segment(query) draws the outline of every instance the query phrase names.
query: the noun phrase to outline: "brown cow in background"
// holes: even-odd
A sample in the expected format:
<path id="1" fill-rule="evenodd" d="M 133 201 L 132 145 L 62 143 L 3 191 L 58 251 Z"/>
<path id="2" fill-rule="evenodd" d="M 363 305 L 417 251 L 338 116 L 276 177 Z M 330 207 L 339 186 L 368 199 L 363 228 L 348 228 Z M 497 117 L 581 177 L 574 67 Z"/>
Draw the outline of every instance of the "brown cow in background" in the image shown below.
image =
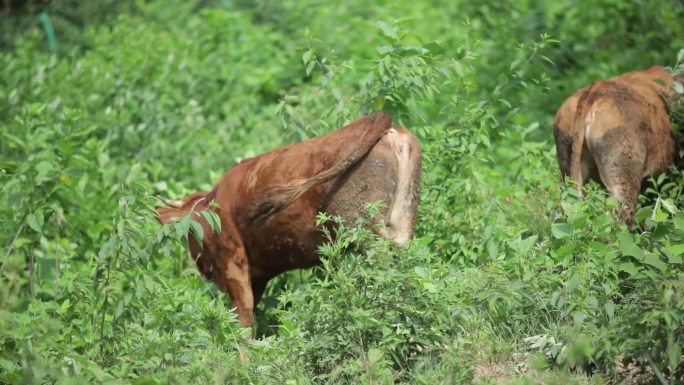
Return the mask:
<path id="1" fill-rule="evenodd" d="M 601 182 L 621 204 L 619 217 L 628 224 L 632 222 L 643 178 L 664 172 L 675 162 L 678 150 L 670 120 L 667 100 L 672 94 L 673 75 L 662 67 L 655 66 L 644 71 L 635 71 L 607 80 L 600 80 L 585 88 L 578 90 L 562 104 L 556 115 L 554 131 L 559 167 L 563 177 L 569 177 L 576 181 L 578 190 L 590 179 Z"/>
<path id="2" fill-rule="evenodd" d="M 157 207 L 160 222 L 165 223 L 191 212 L 203 226 L 204 238 L 201 243 L 189 234 L 190 252 L 201 273 L 229 295 L 238 313 L 238 319 L 245 326 L 253 326 L 253 311 L 270 279 L 286 270 L 310 267 L 318 263 L 317 247 L 324 241 L 322 233 L 314 224 L 319 211 L 340 216 L 348 222 L 365 215 L 365 203 L 377 201 L 383 202 L 386 223 L 379 230 L 380 234 L 399 244 L 407 242 L 413 235 L 418 201 L 421 167 L 421 152 L 417 139 L 404 127 L 392 125 L 390 115 L 383 113 L 375 113 L 327 135 L 287 146 L 241 162 L 227 172 L 212 191 L 195 193 L 178 202 L 167 202 L 171 207 Z M 221 233 L 213 232 L 203 217 L 196 212 L 213 209 L 220 217 Z"/>

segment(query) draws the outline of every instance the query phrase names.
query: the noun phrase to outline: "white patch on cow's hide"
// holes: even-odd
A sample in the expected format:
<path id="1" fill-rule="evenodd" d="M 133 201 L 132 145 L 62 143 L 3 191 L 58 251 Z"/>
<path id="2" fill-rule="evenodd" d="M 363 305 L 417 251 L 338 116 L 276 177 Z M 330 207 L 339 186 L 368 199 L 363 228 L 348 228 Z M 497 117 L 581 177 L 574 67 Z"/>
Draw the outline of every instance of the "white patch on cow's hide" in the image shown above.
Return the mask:
<path id="1" fill-rule="evenodd" d="M 591 130 L 596 114 L 598 108 L 598 104 L 596 103 L 591 107 L 590 111 L 585 120 L 585 130 L 584 134 L 585 136 L 585 140 L 587 139 Z"/>
<path id="2" fill-rule="evenodd" d="M 262 164 L 263 162 L 259 160 L 257 160 L 249 172 L 249 174 L 247 177 L 247 187 L 252 190 L 254 190 L 258 181 L 258 174 L 261 170 L 263 166 Z"/>
<path id="3" fill-rule="evenodd" d="M 385 136 L 393 151 L 397 160 L 398 164 L 397 189 L 394 195 L 395 198 L 391 205 L 388 217 L 389 221 L 388 225 L 390 228 L 387 235 L 396 243 L 400 245 L 407 243 L 411 236 L 413 224 L 409 216 L 406 215 L 407 210 L 411 210 L 413 196 L 410 190 L 411 175 L 410 152 L 410 143 L 408 138 L 400 134 L 392 127 Z"/>
<path id="4" fill-rule="evenodd" d="M 589 141 L 589 135 L 593 127 L 597 111 L 599 107 L 598 103 L 594 103 L 591 107 L 585 118 L 584 133 L 584 143 L 583 147 L 580 151 L 583 153 L 580 161 L 580 173 L 578 183 L 579 186 L 583 186 L 586 181 L 585 178 L 589 178 L 594 162 L 590 152 L 586 153 L 584 151 Z M 580 188 L 580 196 L 584 196 Z"/>

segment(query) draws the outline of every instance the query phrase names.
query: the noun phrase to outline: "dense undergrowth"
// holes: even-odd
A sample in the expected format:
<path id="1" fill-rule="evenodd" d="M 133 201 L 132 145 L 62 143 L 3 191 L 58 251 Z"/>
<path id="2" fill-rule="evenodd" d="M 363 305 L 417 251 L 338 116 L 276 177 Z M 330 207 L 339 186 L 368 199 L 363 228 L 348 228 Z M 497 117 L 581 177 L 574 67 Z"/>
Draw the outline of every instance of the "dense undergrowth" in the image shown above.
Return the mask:
<path id="1" fill-rule="evenodd" d="M 28 7 L 3 18 L 0 90 L 0 383 L 227 383 L 284 384 L 631 383 L 674 384 L 684 382 L 684 219 L 683 174 L 678 171 L 654 181 L 641 202 L 639 231 L 629 232 L 610 216 L 617 203 L 592 185 L 583 199 L 560 184 L 551 137 L 554 110 L 570 92 L 596 79 L 658 64 L 682 67 L 681 2 L 628 2 L 608 0 L 542 2 L 509 0 L 492 4 L 472 1 L 346 2 L 336 5 L 311 1 L 156 1 L 83 6 L 66 1 L 52 1 L 45 10 L 54 27 L 58 46 L 48 46 L 44 27 Z M 287 143 L 321 134 L 374 110 L 385 110 L 419 137 L 424 155 L 421 205 L 416 238 L 407 248 L 398 248 L 353 224 L 343 224 L 336 238 L 321 248 L 324 263 L 317 269 L 289 273 L 273 280 L 258 310 L 257 339 L 238 327 L 226 297 L 200 278 L 182 246 L 190 223 L 160 229 L 152 209 L 155 194 L 175 197 L 209 187 L 235 162 Z"/>

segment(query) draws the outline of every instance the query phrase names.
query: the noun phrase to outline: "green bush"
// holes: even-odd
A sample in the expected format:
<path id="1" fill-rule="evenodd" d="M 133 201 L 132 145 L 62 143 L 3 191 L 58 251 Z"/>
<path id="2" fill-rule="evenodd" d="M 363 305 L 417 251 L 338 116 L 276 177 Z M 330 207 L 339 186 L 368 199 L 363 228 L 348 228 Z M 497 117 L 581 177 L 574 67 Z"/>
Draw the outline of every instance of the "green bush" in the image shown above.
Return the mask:
<path id="1" fill-rule="evenodd" d="M 370 231 L 359 228 L 338 227 L 333 238 L 320 249 L 323 261 L 318 277 L 305 288 L 284 294 L 281 299 L 291 309 L 282 313 L 280 333 L 285 349 L 306 364 L 311 371 L 330 381 L 356 382 L 358 378 L 383 382 L 390 378 L 410 380 L 402 371 L 409 372 L 419 358 L 426 355 L 438 355 L 441 347 L 472 321 L 469 310 L 457 302 L 456 291 L 450 288 L 449 266 L 418 242 L 405 249 L 399 249 L 386 240 L 380 240 Z M 329 222 L 329 218 L 321 217 L 320 223 Z M 364 252 L 357 248 L 365 244 Z"/>
<path id="2" fill-rule="evenodd" d="M 353 0 L 338 5 L 312 1 L 196 1 L 79 2 L 54 1 L 39 9 L 2 16 L 0 106 L 0 383 L 227 383 L 266 384 L 357 383 L 637 383 L 674 384 L 684 381 L 683 204 L 681 170 L 654 179 L 640 201 L 639 228 L 630 233 L 610 215 L 617 205 L 598 185 L 588 186 L 581 200 L 572 188 L 561 186 L 551 138 L 553 112 L 572 91 L 594 80 L 657 64 L 669 65 L 681 73 L 680 21 L 684 8 L 679 2 L 627 3 L 611 0 L 540 2 L 509 0 L 494 4 L 466 1 L 364 2 Z M 343 224 L 320 250 L 323 261 L 316 269 L 282 275 L 272 282 L 257 312 L 257 338 L 239 327 L 225 295 L 199 277 L 183 246 L 191 222 L 160 228 L 152 208 L 157 194 L 175 198 L 211 186 L 236 162 L 293 141 L 323 134 L 376 109 L 385 110 L 419 137 L 424 159 L 417 237 L 404 249 L 377 238 L 365 224 Z M 58 49 L 51 51 L 39 12 L 45 10 L 54 28 Z M 671 106 L 674 124 L 681 126 L 681 86 Z"/>

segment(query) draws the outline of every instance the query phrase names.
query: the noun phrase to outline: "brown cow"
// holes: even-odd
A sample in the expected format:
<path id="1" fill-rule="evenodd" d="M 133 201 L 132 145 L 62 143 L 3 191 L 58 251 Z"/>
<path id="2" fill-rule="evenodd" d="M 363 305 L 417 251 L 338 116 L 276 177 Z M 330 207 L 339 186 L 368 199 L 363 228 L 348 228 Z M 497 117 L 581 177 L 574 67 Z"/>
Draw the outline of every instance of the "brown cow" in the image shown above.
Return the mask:
<path id="1" fill-rule="evenodd" d="M 590 179 L 601 182 L 621 204 L 619 217 L 631 226 L 642 181 L 646 177 L 664 172 L 673 164 L 678 151 L 670 121 L 667 98 L 672 95 L 673 76 L 662 67 L 655 66 L 644 71 L 634 71 L 605 81 L 600 80 L 576 92 L 562 104 L 556 115 L 554 133 L 557 149 L 557 157 L 562 177 L 569 177 L 575 180 L 580 194 L 583 185 Z"/>
<path id="2" fill-rule="evenodd" d="M 418 141 L 405 127 L 391 125 L 391 116 L 385 113 L 375 113 L 327 135 L 287 146 L 241 162 L 226 172 L 212 192 L 197 192 L 178 202 L 167 202 L 171 207 L 157 207 L 160 223 L 166 223 L 189 212 L 195 212 L 193 218 L 202 224 L 205 236 L 201 245 L 190 234 L 189 239 L 190 252 L 203 276 L 229 295 L 243 326 L 253 326 L 253 311 L 270 279 L 286 270 L 310 267 L 318 263 L 317 247 L 324 241 L 322 233 L 314 224 L 319 211 L 340 216 L 348 222 L 364 215 L 366 202 L 379 201 L 383 203 L 386 223 L 380 227 L 379 233 L 399 244 L 407 242 L 414 232 L 421 168 L 421 153 Z M 197 212 L 212 209 L 220 216 L 221 233 L 212 232 L 206 221 Z"/>

